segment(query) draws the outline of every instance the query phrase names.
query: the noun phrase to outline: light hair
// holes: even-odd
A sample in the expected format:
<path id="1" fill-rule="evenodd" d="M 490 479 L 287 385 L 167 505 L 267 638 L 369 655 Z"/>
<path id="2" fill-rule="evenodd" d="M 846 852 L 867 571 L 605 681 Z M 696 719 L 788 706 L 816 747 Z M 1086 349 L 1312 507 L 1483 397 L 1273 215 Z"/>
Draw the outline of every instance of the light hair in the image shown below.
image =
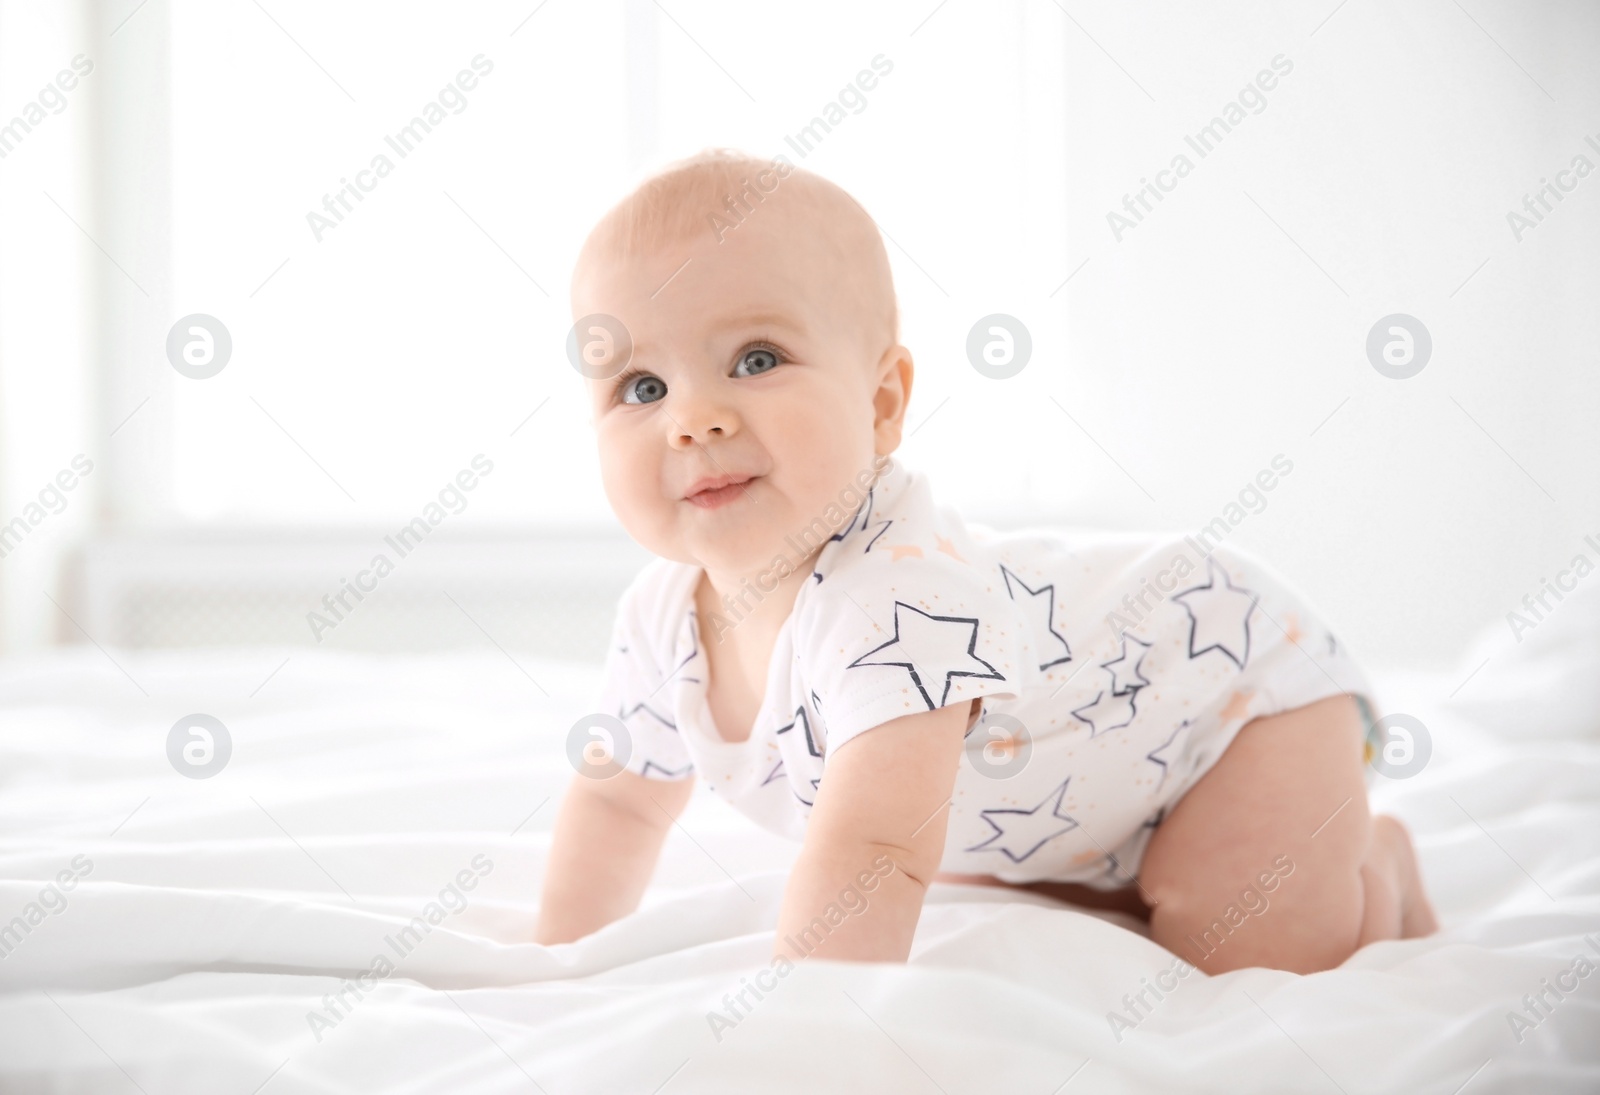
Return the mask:
<path id="1" fill-rule="evenodd" d="M 728 148 L 712 148 L 669 163 L 643 180 L 597 222 L 584 243 L 577 266 L 600 254 L 622 261 L 698 237 L 717 238 L 717 218 L 721 217 L 725 232 L 738 232 L 725 202 L 730 197 L 750 210 L 746 215 L 761 218 L 770 204 L 807 224 L 811 241 L 821 244 L 843 266 L 839 281 L 863 287 L 862 299 L 879 298 L 877 326 L 885 348 L 899 342 L 899 315 L 886 251 L 875 221 L 851 195 L 825 178 L 790 163 L 786 158 L 767 159 Z M 783 178 L 770 186 L 775 174 Z"/>

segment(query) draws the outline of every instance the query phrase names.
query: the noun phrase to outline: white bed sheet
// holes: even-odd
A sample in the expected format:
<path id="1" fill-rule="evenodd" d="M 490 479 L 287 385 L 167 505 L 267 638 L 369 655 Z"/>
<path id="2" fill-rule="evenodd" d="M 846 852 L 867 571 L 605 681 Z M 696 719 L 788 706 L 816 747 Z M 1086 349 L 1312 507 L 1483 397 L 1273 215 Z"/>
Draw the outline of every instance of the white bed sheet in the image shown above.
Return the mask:
<path id="1" fill-rule="evenodd" d="M 1377 675 L 1391 707 L 1421 716 L 1435 736 L 1431 765 L 1409 781 L 1380 780 L 1374 800 L 1411 826 L 1444 928 L 1435 938 L 1371 945 L 1336 970 L 1308 977 L 1261 969 L 1187 980 L 1118 1043 L 1106 1015 L 1172 959 L 1124 918 L 1081 914 L 1041 898 L 989 888 L 934 885 L 907 965 L 804 961 L 719 1038 L 707 1017 L 766 966 L 793 845 L 764 833 L 699 789 L 638 913 L 574 944 L 547 949 L 528 943 L 551 824 L 568 777 L 565 732 L 595 701 L 598 667 L 472 655 L 384 658 L 289 650 L 145 655 L 87 648 L 0 664 L 0 920 L 14 916 L 79 855 L 93 863 L 60 912 L 47 916 L 0 963 L 0 1091 L 202 1093 L 489 1092 L 985 1092 L 1244 1091 L 1571 1092 L 1600 1090 L 1600 974 L 1586 978 L 1519 1044 L 1507 1016 L 1583 953 L 1600 960 L 1600 734 L 1539 738 L 1536 724 L 1562 696 L 1530 695 L 1527 725 L 1476 725 L 1470 710 L 1438 702 L 1460 675 Z M 232 732 L 230 764 L 207 781 L 179 777 L 165 756 L 168 728 L 192 711 L 213 714 Z M 403 959 L 384 943 L 480 855 L 477 888 Z M 337 1025 L 315 1032 L 307 1015 L 382 952 L 397 962 Z"/>

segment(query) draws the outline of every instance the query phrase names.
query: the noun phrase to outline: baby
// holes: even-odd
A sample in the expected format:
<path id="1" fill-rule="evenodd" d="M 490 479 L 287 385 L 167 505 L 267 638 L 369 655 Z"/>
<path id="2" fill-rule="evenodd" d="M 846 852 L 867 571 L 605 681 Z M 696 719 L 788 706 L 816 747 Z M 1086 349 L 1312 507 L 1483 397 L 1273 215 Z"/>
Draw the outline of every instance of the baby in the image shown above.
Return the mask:
<path id="1" fill-rule="evenodd" d="M 545 945 L 575 940 L 636 909 L 666 835 L 689 799 L 696 778 L 762 826 L 801 842 L 776 925 L 773 959 L 906 960 L 927 888 L 935 881 L 1022 886 L 1074 902 L 1147 916 L 1153 940 L 1210 973 L 1257 965 L 1305 973 L 1331 968 L 1371 941 L 1429 934 L 1437 927 L 1405 828 L 1367 808 L 1372 690 L 1364 673 L 1292 587 L 1248 553 L 1177 536 L 1046 530 L 998 533 L 937 503 L 925 476 L 896 459 L 914 378 L 911 352 L 901 344 L 890 267 L 875 221 L 839 187 L 790 164 L 713 150 L 674 165 L 644 183 L 603 218 L 585 242 L 572 279 L 573 357 L 586 381 L 607 497 L 630 536 L 657 556 L 623 593 L 603 680 L 609 753 L 587 757 L 559 808 L 536 936 Z"/>

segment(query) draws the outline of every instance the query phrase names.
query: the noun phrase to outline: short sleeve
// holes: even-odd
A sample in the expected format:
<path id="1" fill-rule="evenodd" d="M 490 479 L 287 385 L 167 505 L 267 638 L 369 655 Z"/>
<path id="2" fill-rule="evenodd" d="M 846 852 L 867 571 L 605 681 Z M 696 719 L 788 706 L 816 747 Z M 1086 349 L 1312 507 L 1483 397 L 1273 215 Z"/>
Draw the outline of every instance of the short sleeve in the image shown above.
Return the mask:
<path id="1" fill-rule="evenodd" d="M 796 653 L 808 689 L 815 694 L 829 753 L 863 731 L 901 717 L 987 697 L 1016 699 L 1023 693 L 1023 676 L 1032 660 L 1023 614 L 1011 599 L 997 567 L 993 575 L 943 552 L 928 550 L 919 555 L 886 550 L 855 559 L 850 566 L 838 568 L 807 593 L 796 634 Z"/>
<path id="2" fill-rule="evenodd" d="M 619 601 L 604 667 L 600 711 L 620 719 L 626 732 L 626 742 L 613 744 L 616 754 L 627 753 L 623 766 L 629 771 L 650 779 L 682 779 L 693 775 L 693 765 L 673 719 L 672 701 L 675 685 L 664 683 L 663 660 L 657 653 L 663 621 L 649 568 L 625 590 Z"/>

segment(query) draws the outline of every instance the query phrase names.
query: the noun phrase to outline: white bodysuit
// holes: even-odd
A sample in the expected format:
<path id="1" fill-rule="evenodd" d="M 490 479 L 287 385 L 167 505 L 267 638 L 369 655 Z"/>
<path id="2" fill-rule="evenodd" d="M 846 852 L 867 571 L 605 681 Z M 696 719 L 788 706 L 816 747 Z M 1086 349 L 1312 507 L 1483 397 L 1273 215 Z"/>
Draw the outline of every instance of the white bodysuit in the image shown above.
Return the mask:
<path id="1" fill-rule="evenodd" d="M 1108 890 L 1131 884 L 1151 835 L 1167 811 L 1206 773 L 1246 722 L 1344 692 L 1357 694 L 1371 739 L 1373 695 L 1368 679 L 1304 600 L 1265 564 L 1241 550 L 1217 544 L 1209 553 L 1183 535 L 1052 529 L 997 532 L 936 503 L 924 476 L 894 459 L 858 507 L 852 523 L 823 546 L 772 649 L 763 702 L 746 741 L 722 739 L 706 703 L 707 666 L 693 596 L 702 568 L 659 558 L 641 570 L 621 599 L 605 671 L 602 712 L 620 719 L 627 732 L 612 748 L 621 765 L 648 778 L 676 779 L 698 774 L 714 793 L 767 829 L 800 840 L 830 757 L 857 735 L 903 715 L 983 699 L 957 770 L 940 870 L 992 875 L 1008 882 L 1073 881 Z"/>

